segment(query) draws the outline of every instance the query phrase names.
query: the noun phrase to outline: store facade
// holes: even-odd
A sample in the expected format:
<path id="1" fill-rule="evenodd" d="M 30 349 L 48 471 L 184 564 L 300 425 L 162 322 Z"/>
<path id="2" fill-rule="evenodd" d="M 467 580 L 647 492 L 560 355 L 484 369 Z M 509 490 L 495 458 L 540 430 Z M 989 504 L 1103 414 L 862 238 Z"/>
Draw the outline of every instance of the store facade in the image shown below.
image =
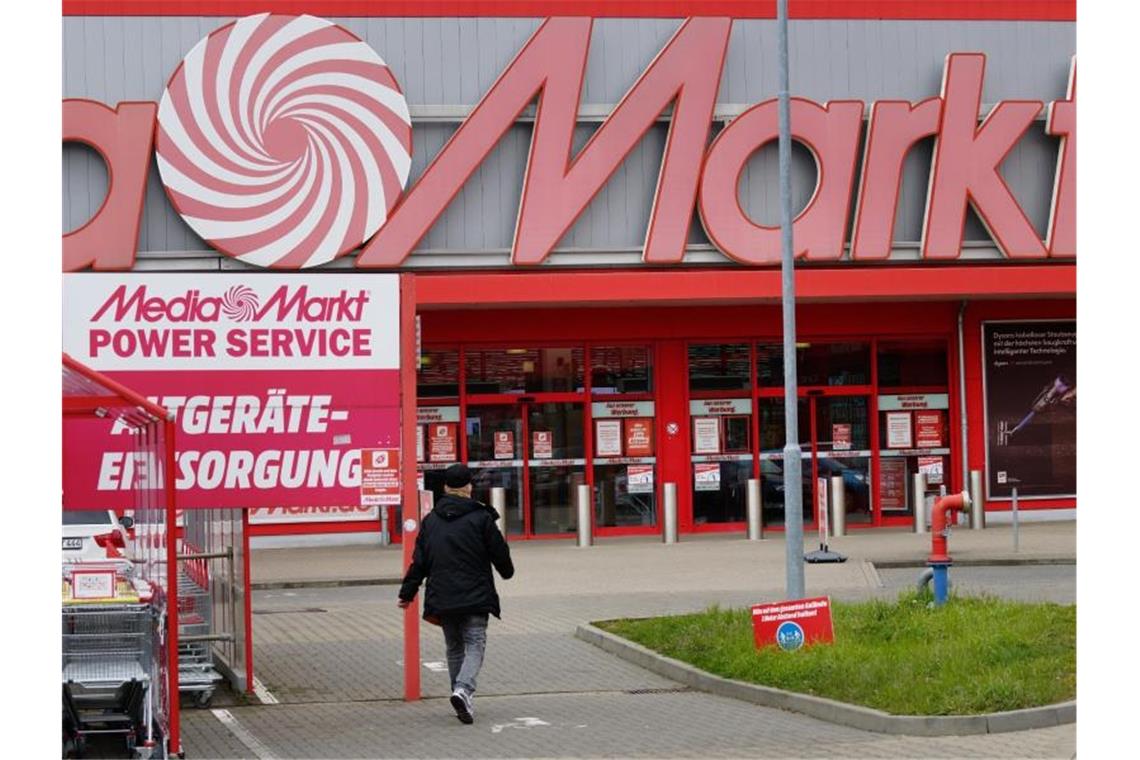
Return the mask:
<path id="1" fill-rule="evenodd" d="M 265 20 L 223 3 L 143 3 L 129 16 L 115 3 L 71 2 L 64 18 L 64 268 L 180 272 L 189 278 L 269 267 L 319 273 L 413 272 L 419 331 L 417 462 L 426 488 L 436 490 L 446 464 L 463 461 L 475 471 L 477 497 L 503 486 L 512 537 L 563 537 L 576 530 L 575 486 L 591 486 L 597 536 L 660 532 L 664 483 L 676 483 L 681 532 L 744 532 L 746 480 L 760 478 L 765 527 L 782 528 L 784 432 L 774 140 L 775 24 L 770 17 L 716 3 L 670 3 L 657 19 L 642 4 L 598 3 L 593 16 L 559 16 L 559 2 L 529 4 L 552 18 L 520 17 L 512 3 L 441 3 L 412 18 L 402 2 L 359 17 L 354 3 L 323 3 L 311 30 L 282 42 L 298 4 L 267 2 Z M 842 479 L 849 529 L 909 526 L 914 515 L 913 473 L 924 472 L 930 491 L 961 489 L 970 469 L 986 473 L 986 513 L 999 520 L 1016 485 L 1023 509 L 1058 520 L 1075 515 L 1075 10 L 1072 3 L 918 4 L 901 19 L 895 4 L 829 3 L 823 18 L 813 3 L 792 4 L 792 80 L 797 253 L 799 409 L 804 505 L 816 504 L 819 478 Z M 364 197 L 384 199 L 338 227 L 336 245 L 279 249 L 278 241 L 232 231 L 252 205 L 279 229 L 304 228 L 304 209 L 232 201 L 249 183 L 218 133 L 250 138 L 209 100 L 228 65 L 235 70 L 232 101 L 265 104 L 263 161 L 305 124 L 314 167 L 326 162 L 334 179 L 314 209 L 359 207 Z M 290 112 L 271 105 L 310 94 L 340 69 L 314 54 L 346 33 L 381 55 L 391 114 L 381 112 L 370 143 L 367 119 L 326 91 Z M 262 535 L 376 532 L 378 520 L 348 504 L 335 521 L 298 510 L 262 510 L 250 527 Z M 300 171 L 293 199 L 324 185 Z M 318 67 L 294 83 L 280 80 L 305 65 Z M 336 182 L 361 166 L 356 187 Z M 259 57 L 264 73 L 241 77 Z M 354 69 L 359 92 L 372 86 Z"/>

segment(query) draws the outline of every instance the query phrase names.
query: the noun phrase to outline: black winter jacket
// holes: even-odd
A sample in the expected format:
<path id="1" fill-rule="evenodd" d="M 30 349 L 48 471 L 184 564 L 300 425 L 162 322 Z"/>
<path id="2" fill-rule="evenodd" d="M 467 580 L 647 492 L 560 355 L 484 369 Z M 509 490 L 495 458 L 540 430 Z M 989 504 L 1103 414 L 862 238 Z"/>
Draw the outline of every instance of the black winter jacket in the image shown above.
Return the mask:
<path id="1" fill-rule="evenodd" d="M 427 579 L 423 613 L 425 618 L 448 614 L 477 614 L 488 613 L 500 618 L 500 604 L 493 579 L 492 564 L 503 579 L 512 578 L 514 570 L 508 546 L 495 522 L 499 514 L 492 508 L 472 499 L 449 494 L 438 501 L 431 512 L 423 520 L 416 541 L 412 562 L 403 581 L 399 594 L 400 600 L 409 601 L 415 597 L 422 581 Z"/>

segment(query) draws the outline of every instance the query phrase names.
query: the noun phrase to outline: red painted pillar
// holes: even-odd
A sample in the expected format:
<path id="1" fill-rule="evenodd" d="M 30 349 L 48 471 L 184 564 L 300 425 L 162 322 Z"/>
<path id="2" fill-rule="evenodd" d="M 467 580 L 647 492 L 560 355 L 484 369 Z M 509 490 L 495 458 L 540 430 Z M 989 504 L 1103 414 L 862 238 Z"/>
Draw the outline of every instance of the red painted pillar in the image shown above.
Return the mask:
<path id="1" fill-rule="evenodd" d="M 657 345 L 657 364 L 654 373 L 657 390 L 657 430 L 661 488 L 659 502 L 663 505 L 663 483 L 676 482 L 678 502 L 678 533 L 684 533 L 692 531 L 692 493 L 689 457 L 689 418 L 687 404 L 686 348 L 683 340 L 660 341 Z M 659 509 L 659 526 L 664 518 Z"/>
<path id="2" fill-rule="evenodd" d="M 420 515 L 415 453 L 416 399 L 416 303 L 414 274 L 400 274 L 400 366 L 401 410 L 401 448 L 403 523 L 401 527 L 403 567 L 407 570 L 413 556 L 415 541 L 419 528 Z M 421 695 L 420 670 L 420 649 L 419 596 L 404 611 L 404 689 L 406 702 L 419 700 Z"/>

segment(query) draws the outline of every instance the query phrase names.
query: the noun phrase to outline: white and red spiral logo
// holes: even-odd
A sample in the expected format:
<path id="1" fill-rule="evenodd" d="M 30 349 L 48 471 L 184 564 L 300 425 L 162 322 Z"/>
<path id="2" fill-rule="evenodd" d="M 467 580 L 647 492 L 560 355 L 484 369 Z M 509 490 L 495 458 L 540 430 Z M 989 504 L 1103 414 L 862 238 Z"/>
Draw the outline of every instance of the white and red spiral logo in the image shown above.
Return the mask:
<path id="1" fill-rule="evenodd" d="M 221 311 L 230 319 L 236 321 L 249 321 L 254 319 L 260 306 L 259 300 L 255 292 L 249 287 L 242 285 L 234 285 L 224 293 L 221 305 Z"/>
<path id="2" fill-rule="evenodd" d="M 407 182 L 411 158 L 411 123 L 405 98 L 384 61 L 364 42 L 330 21 L 306 15 L 261 14 L 240 19 L 207 35 L 189 52 L 170 80 L 159 106 L 156 157 L 162 180 L 170 200 L 189 226 L 216 249 L 251 264 L 277 268 L 311 267 L 325 263 L 361 245 L 382 226 Z"/>

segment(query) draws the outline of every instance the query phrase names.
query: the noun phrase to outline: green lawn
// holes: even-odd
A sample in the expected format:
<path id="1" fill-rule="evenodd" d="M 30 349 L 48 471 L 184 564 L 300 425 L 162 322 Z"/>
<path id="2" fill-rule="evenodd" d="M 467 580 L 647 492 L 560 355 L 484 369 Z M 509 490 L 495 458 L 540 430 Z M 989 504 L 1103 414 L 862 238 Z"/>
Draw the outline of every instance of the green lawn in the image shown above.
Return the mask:
<path id="1" fill-rule="evenodd" d="M 598 622 L 599 627 L 716 675 L 876 708 L 894 714 L 927 715 L 974 714 L 1046 705 L 1076 698 L 1076 607 L 1069 605 L 1019 603 L 984 597 L 954 597 L 941 609 L 928 606 L 929 597 L 908 593 L 895 602 L 832 603 L 835 645 L 819 645 L 788 653 L 772 647 L 759 651 L 754 646 L 749 609 L 710 609 L 702 613 L 672 617 Z"/>

